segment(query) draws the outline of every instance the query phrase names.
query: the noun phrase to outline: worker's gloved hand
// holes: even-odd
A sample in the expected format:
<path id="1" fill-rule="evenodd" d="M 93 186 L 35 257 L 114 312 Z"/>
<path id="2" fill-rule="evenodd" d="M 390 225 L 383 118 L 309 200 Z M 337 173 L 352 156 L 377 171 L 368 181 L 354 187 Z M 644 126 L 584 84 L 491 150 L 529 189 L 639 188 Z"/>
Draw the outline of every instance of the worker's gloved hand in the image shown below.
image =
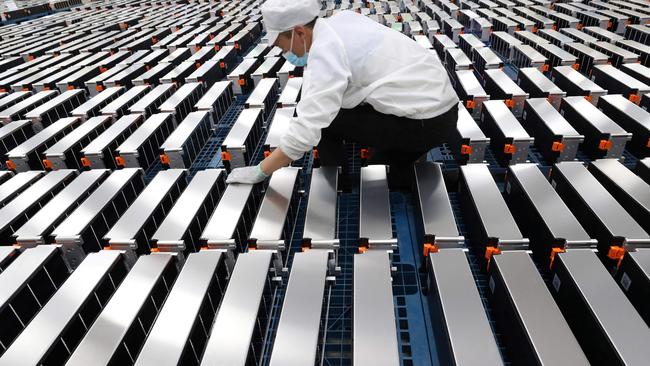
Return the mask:
<path id="1" fill-rule="evenodd" d="M 251 184 L 255 184 L 264 181 L 268 176 L 261 170 L 261 162 L 259 165 L 253 166 L 237 168 L 230 172 L 226 181 L 229 184 L 234 183 Z"/>

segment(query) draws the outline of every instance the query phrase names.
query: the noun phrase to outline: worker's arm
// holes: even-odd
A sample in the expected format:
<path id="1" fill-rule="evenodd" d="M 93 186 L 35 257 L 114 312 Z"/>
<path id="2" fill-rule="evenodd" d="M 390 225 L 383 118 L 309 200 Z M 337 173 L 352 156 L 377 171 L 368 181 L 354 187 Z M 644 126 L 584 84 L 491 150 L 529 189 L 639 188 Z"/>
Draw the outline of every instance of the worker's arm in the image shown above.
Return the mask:
<path id="1" fill-rule="evenodd" d="M 340 110 L 344 93 L 347 88 L 349 79 L 351 74 L 346 53 L 343 44 L 336 34 L 325 23 L 322 30 L 324 38 L 312 46 L 307 66 L 305 70 L 301 95 L 301 99 L 296 108 L 298 117 L 293 118 L 289 124 L 287 133 L 283 136 L 279 147 L 258 166 L 236 169 L 229 175 L 228 183 L 256 183 L 260 182 L 277 170 L 300 158 L 318 144 L 321 138 L 321 130 L 329 126 Z"/>

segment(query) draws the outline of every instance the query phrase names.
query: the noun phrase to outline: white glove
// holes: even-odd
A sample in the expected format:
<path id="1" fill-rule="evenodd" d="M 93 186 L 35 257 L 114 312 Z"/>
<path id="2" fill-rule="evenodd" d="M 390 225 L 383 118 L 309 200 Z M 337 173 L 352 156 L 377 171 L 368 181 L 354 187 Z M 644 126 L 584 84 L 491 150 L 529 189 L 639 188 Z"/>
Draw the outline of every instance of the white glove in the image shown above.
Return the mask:
<path id="1" fill-rule="evenodd" d="M 259 183 L 265 180 L 268 176 L 261 170 L 261 163 L 257 165 L 233 169 L 228 176 L 226 183 L 230 184 L 233 183 L 254 184 Z"/>

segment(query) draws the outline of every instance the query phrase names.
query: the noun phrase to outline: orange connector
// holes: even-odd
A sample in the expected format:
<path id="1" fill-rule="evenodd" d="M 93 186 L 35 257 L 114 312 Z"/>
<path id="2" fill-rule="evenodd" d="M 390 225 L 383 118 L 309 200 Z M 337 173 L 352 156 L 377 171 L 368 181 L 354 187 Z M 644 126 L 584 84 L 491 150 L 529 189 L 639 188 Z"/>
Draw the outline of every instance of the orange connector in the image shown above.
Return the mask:
<path id="1" fill-rule="evenodd" d="M 554 247 L 551 251 L 550 258 L 549 269 L 552 269 L 555 257 L 557 253 L 564 253 L 565 251 L 565 249 L 564 248 L 560 248 Z"/>
<path id="2" fill-rule="evenodd" d="M 621 266 L 620 265 L 625 255 L 626 251 L 624 247 L 620 246 L 610 246 L 607 256 L 611 259 L 617 261 L 617 266 Z"/>
<path id="3" fill-rule="evenodd" d="M 501 254 L 501 250 L 499 248 L 490 246 L 487 246 L 486 249 L 485 254 L 485 258 L 487 262 L 487 268 L 489 271 L 489 268 L 491 261 L 493 255 L 497 255 Z"/>
<path id="4" fill-rule="evenodd" d="M 221 156 L 222 156 L 222 160 L 227 161 L 231 161 L 231 155 L 230 153 L 226 151 L 222 151 Z"/>
<path id="5" fill-rule="evenodd" d="M 51 162 L 47 159 L 42 159 L 43 167 L 47 170 L 52 170 L 53 166 Z"/>
<path id="6" fill-rule="evenodd" d="M 507 99 L 504 101 L 506 105 L 507 106 L 510 108 L 513 108 L 515 104 L 515 102 L 511 99 Z"/>
<path id="7" fill-rule="evenodd" d="M 473 149 L 470 145 L 462 144 L 460 150 L 461 154 L 467 155 L 471 155 L 473 153 Z"/>
<path id="8" fill-rule="evenodd" d="M 116 165 L 120 168 L 124 168 L 125 166 L 125 160 L 120 156 L 116 156 L 115 159 Z"/>
<path id="9" fill-rule="evenodd" d="M 163 165 L 168 165 L 170 164 L 170 160 L 168 155 L 163 153 L 164 154 L 160 154 L 160 160 Z"/>
<path id="10" fill-rule="evenodd" d="M 423 253 L 424 257 L 430 256 L 428 255 L 432 253 L 437 253 L 439 249 L 435 244 L 431 243 L 424 243 L 423 248 Z"/>
<path id="11" fill-rule="evenodd" d="M 606 151 L 611 149 L 612 147 L 612 142 L 609 140 L 603 140 L 605 139 L 601 140 L 600 141 L 598 146 L 600 150 L 604 150 Z"/>
<path id="12" fill-rule="evenodd" d="M 638 104 L 640 100 L 640 96 L 637 94 L 630 94 L 628 99 L 632 102 L 636 104 Z"/>
<path id="13" fill-rule="evenodd" d="M 361 159 L 367 159 L 369 156 L 369 150 L 367 148 L 364 148 L 360 149 L 360 155 Z"/>
<path id="14" fill-rule="evenodd" d="M 10 170 L 14 171 L 16 170 L 16 166 L 14 162 L 10 160 L 7 160 L 6 163 L 6 167 Z"/>
<path id="15" fill-rule="evenodd" d="M 471 109 L 475 108 L 476 104 L 474 100 L 467 100 L 465 103 L 466 107 L 470 109 Z"/>
<path id="16" fill-rule="evenodd" d="M 509 154 L 513 154 L 517 151 L 516 146 L 515 146 L 511 144 L 505 144 L 504 147 L 504 153 Z"/>
<path id="17" fill-rule="evenodd" d="M 88 168 L 92 167 L 91 166 L 90 160 L 86 158 L 81 158 L 80 161 L 82 166 Z"/>
<path id="18" fill-rule="evenodd" d="M 564 149 L 564 144 L 556 141 L 557 142 L 553 142 L 552 145 L 551 150 L 557 152 L 562 152 Z"/>

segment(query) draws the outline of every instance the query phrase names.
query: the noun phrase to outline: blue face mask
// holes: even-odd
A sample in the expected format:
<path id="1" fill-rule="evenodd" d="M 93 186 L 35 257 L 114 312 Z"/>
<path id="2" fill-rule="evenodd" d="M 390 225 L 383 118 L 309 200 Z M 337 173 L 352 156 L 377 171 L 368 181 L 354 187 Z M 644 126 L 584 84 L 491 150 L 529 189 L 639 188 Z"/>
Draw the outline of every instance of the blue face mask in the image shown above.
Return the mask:
<path id="1" fill-rule="evenodd" d="M 304 41 L 304 48 L 305 52 L 304 52 L 303 56 L 299 57 L 295 54 L 292 52 L 294 32 L 292 31 L 291 43 L 291 47 L 289 51 L 283 54 L 283 56 L 287 61 L 295 66 L 299 67 L 303 67 L 307 65 L 308 55 L 306 44 L 306 41 Z"/>

